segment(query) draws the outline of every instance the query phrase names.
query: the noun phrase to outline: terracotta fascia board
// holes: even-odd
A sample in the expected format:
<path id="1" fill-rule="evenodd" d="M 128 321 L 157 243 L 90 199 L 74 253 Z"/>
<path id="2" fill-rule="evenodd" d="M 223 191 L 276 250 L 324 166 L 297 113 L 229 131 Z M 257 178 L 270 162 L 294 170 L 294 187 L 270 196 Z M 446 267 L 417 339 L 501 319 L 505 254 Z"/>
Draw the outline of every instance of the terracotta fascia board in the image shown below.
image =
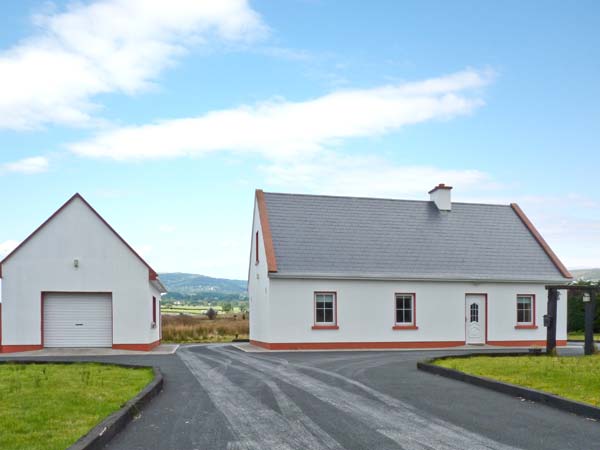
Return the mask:
<path id="1" fill-rule="evenodd" d="M 574 277 L 563 264 L 547 243 L 533 224 L 525 214 L 518 204 L 514 203 L 511 203 L 511 207 L 516 214 L 533 236 L 559 271 L 566 279 L 571 279 Z"/>
<path id="2" fill-rule="evenodd" d="M 277 263 L 276 258 L 270 226 L 268 212 L 264 195 L 264 191 L 260 189 L 256 189 L 256 200 L 258 207 L 262 231 L 262 235 L 265 248 L 268 272 L 271 273 L 277 272 Z"/>

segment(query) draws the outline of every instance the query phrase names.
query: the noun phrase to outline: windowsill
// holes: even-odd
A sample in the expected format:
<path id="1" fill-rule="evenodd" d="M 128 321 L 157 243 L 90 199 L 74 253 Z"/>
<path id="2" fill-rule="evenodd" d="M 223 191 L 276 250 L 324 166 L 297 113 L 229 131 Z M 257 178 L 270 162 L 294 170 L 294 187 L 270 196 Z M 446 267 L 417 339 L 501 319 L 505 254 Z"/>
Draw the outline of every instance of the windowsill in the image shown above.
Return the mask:
<path id="1" fill-rule="evenodd" d="M 522 325 L 517 325 L 516 324 L 515 329 L 538 329 L 538 326 L 533 324 L 524 324 Z"/>
<path id="2" fill-rule="evenodd" d="M 337 325 L 313 325 L 312 328 L 314 330 L 335 330 L 339 329 L 339 326 Z"/>
<path id="3" fill-rule="evenodd" d="M 414 325 L 395 325 L 394 327 L 393 325 L 393 330 L 417 330 L 418 328 L 418 326 Z"/>

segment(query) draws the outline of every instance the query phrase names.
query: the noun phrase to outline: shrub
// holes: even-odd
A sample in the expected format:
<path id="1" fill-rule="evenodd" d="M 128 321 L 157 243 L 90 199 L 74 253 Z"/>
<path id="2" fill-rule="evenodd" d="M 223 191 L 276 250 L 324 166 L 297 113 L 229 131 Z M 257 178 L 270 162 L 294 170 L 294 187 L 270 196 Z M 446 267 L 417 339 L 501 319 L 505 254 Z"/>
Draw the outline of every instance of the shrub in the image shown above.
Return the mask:
<path id="1" fill-rule="evenodd" d="M 164 341 L 179 342 L 212 342 L 219 341 L 223 342 L 232 340 L 237 336 L 243 338 L 247 338 L 249 333 L 249 324 L 247 320 L 243 320 L 217 316 L 213 321 L 204 316 L 174 315 L 162 315 L 162 337 Z"/>
<path id="2" fill-rule="evenodd" d="M 568 302 L 568 311 L 567 315 L 568 319 L 567 329 L 574 332 L 579 331 L 583 331 L 585 327 L 583 295 L 583 292 L 578 292 L 574 291 L 574 292 L 569 293 Z M 594 332 L 600 332 L 600 308 L 597 305 L 594 323 Z M 590 283 L 580 281 L 575 284 L 585 285 Z M 600 299 L 598 297 L 595 304 L 600 305 Z"/>

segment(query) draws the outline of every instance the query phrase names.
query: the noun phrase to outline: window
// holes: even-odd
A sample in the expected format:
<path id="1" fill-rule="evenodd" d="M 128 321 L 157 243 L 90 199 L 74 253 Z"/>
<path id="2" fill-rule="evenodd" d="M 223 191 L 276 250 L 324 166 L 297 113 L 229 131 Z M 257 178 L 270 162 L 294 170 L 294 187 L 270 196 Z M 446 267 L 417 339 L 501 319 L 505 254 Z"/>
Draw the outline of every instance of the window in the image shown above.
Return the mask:
<path id="1" fill-rule="evenodd" d="M 258 231 L 256 231 L 255 238 L 255 263 L 258 264 L 259 262 L 259 235 Z"/>
<path id="2" fill-rule="evenodd" d="M 534 298 L 536 298 L 532 295 L 517 295 L 517 325 L 534 325 L 534 311 L 535 313 Z"/>
<path id="3" fill-rule="evenodd" d="M 395 294 L 395 317 L 396 327 L 400 328 L 403 327 L 414 327 L 415 323 L 415 294 Z"/>
<path id="4" fill-rule="evenodd" d="M 153 296 L 152 299 L 152 321 L 155 325 L 157 322 L 157 306 L 156 297 Z"/>
<path id="5" fill-rule="evenodd" d="M 479 305 L 476 303 L 472 303 L 470 306 L 470 321 L 471 323 L 475 322 L 479 322 Z"/>
<path id="6" fill-rule="evenodd" d="M 330 292 L 315 292 L 315 327 L 324 326 L 336 326 L 337 319 L 336 302 L 336 293 Z"/>

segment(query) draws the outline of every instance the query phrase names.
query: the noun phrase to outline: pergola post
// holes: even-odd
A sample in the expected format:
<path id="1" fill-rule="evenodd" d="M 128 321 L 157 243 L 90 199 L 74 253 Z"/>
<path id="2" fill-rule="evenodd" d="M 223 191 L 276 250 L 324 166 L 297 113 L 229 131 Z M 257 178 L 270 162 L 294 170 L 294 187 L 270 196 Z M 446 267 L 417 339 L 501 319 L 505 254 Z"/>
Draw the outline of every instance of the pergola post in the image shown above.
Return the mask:
<path id="1" fill-rule="evenodd" d="M 555 354 L 556 348 L 556 327 L 557 305 L 558 297 L 559 293 L 557 288 L 549 288 L 548 291 L 547 314 L 546 322 L 547 330 L 547 343 L 546 354 L 551 355 Z"/>
<path id="2" fill-rule="evenodd" d="M 596 290 L 589 290 L 590 300 L 584 303 L 585 313 L 585 334 L 584 355 L 590 355 L 595 353 L 594 332 L 594 322 L 596 307 Z"/>

